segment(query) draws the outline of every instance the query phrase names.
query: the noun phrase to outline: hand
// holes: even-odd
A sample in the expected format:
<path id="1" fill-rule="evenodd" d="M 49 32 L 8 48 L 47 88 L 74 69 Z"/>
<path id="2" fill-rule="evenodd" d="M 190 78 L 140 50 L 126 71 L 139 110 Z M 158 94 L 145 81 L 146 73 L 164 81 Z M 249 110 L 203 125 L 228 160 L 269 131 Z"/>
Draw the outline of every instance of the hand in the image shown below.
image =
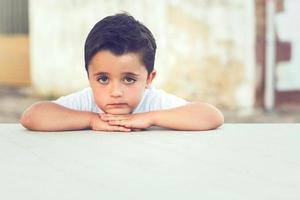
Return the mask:
<path id="1" fill-rule="evenodd" d="M 131 130 L 132 129 L 128 128 L 122 126 L 110 124 L 108 122 L 101 119 L 101 115 L 104 115 L 102 114 L 96 114 L 91 118 L 90 123 L 90 127 L 92 130 L 99 131 L 115 131 L 130 132 Z"/>
<path id="2" fill-rule="evenodd" d="M 152 126 L 153 125 L 151 112 L 146 112 L 148 113 L 142 113 L 123 115 L 103 114 L 101 114 L 101 119 L 106 122 L 110 125 L 115 126 L 121 126 L 125 128 L 134 129 L 132 130 L 146 129 Z"/>

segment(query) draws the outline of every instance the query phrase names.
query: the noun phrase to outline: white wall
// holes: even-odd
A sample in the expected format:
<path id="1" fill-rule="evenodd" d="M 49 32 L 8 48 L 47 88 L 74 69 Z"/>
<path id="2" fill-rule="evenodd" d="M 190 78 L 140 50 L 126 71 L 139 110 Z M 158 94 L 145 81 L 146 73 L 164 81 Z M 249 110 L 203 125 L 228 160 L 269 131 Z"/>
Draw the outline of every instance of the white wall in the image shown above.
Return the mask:
<path id="1" fill-rule="evenodd" d="M 205 0 L 122 0 L 114 0 L 110 1 L 98 0 L 30 0 L 30 28 L 32 77 L 33 85 L 37 93 L 45 95 L 59 95 L 68 93 L 88 85 L 84 67 L 83 48 L 85 39 L 92 26 L 103 17 L 122 11 L 127 11 L 150 28 L 157 40 L 158 48 L 155 68 L 158 70 L 156 85 L 176 94 L 192 100 L 204 100 L 216 104 L 232 107 L 252 107 L 254 103 L 254 78 L 255 70 L 254 46 L 255 28 L 254 1 L 232 0 L 215 1 Z"/>
<path id="2" fill-rule="evenodd" d="M 85 40 L 88 33 L 95 23 L 104 17 L 125 10 L 129 12 L 149 26 L 155 35 L 159 35 L 161 26 L 158 22 L 162 12 L 163 1 L 158 1 L 162 3 L 151 4 L 151 10 L 149 4 L 150 1 L 110 1 L 88 0 L 30 0 L 30 27 L 31 49 L 31 70 L 33 86 L 38 94 L 47 95 L 58 95 L 65 94 L 86 86 L 88 84 L 84 66 L 84 54 L 83 50 Z"/>
<path id="3" fill-rule="evenodd" d="M 166 74 L 165 83 L 163 87 L 189 99 L 203 100 L 228 107 L 252 107 L 254 103 L 255 85 L 254 77 L 255 71 L 255 59 L 254 54 L 255 46 L 255 24 L 254 1 L 232 0 L 215 1 L 205 0 L 200 1 L 174 0 L 168 2 L 166 6 L 167 20 L 166 33 L 167 37 L 166 48 L 162 50 L 167 53 L 165 70 L 173 73 Z"/>

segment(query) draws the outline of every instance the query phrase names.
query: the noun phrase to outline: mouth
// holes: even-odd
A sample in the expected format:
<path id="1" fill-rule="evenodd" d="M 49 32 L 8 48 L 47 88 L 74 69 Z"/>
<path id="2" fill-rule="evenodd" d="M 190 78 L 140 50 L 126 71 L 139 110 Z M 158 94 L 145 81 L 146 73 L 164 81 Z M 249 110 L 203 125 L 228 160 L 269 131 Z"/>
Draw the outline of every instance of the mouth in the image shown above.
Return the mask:
<path id="1" fill-rule="evenodd" d="M 127 107 L 127 104 L 125 103 L 111 103 L 113 104 L 109 104 L 108 103 L 107 108 L 120 108 Z"/>

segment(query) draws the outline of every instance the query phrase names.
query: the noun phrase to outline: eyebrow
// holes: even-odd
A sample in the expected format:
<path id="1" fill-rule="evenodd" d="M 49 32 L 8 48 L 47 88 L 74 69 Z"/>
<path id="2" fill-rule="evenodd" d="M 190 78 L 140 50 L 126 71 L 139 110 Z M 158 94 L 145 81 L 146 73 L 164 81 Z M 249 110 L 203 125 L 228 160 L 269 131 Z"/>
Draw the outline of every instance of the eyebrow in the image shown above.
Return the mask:
<path id="1" fill-rule="evenodd" d="M 98 72 L 93 75 L 95 76 L 104 75 L 108 75 L 110 73 L 104 72 Z"/>
<path id="2" fill-rule="evenodd" d="M 141 74 L 134 73 L 132 72 L 123 72 L 125 73 L 121 73 L 123 74 L 131 76 L 137 77 Z"/>
<path id="3" fill-rule="evenodd" d="M 122 75 L 128 75 L 136 77 L 137 77 L 141 74 L 139 74 L 131 72 L 123 72 Z M 105 75 L 109 75 L 109 73 L 105 72 L 98 72 L 94 74 L 94 76 Z"/>

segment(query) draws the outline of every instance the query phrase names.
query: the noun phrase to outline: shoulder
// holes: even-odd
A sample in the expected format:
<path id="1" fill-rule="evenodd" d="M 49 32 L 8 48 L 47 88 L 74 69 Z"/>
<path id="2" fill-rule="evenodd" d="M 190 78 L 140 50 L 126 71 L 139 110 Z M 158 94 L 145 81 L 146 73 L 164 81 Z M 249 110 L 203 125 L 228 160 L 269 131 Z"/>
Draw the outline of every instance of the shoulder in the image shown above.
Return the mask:
<path id="1" fill-rule="evenodd" d="M 157 110 L 166 109 L 177 107 L 184 105 L 188 103 L 185 99 L 178 97 L 165 91 L 161 89 L 156 89 L 155 87 L 151 87 L 148 89 L 146 89 L 143 98 L 140 103 L 138 107 L 137 111 L 141 112 L 145 112 Z"/>
<path id="2" fill-rule="evenodd" d="M 85 88 L 81 90 L 77 91 L 73 93 L 71 93 L 67 95 L 59 97 L 58 99 L 53 102 L 59 102 L 65 100 L 72 100 L 87 99 L 91 98 L 93 94 L 92 95 L 92 91 L 91 88 L 87 87 L 89 88 Z"/>
<path id="3" fill-rule="evenodd" d="M 63 96 L 54 101 L 53 102 L 68 108 L 76 110 L 85 111 L 93 111 L 93 112 L 97 111 L 95 102 L 94 101 L 93 93 L 91 88 L 90 87 L 86 87 L 88 88 L 85 88 L 76 92 Z"/>

